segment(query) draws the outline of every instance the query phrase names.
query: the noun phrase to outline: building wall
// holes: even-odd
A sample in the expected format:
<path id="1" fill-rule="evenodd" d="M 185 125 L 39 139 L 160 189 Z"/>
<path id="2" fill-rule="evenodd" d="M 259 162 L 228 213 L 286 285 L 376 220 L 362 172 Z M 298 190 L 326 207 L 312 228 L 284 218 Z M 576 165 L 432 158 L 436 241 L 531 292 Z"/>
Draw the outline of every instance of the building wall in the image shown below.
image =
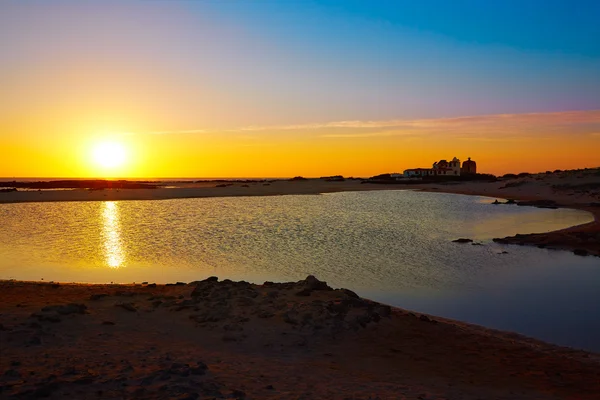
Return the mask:
<path id="1" fill-rule="evenodd" d="M 462 168 L 462 173 L 476 174 L 477 173 L 476 162 L 469 159 L 463 163 Z"/>

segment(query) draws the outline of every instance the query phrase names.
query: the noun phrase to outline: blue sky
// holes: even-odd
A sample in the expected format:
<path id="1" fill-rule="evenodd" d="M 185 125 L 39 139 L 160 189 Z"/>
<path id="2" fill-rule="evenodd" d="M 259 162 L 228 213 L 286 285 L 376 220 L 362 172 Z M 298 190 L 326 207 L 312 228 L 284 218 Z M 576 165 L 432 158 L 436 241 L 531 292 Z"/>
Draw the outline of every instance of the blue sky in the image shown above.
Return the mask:
<path id="1" fill-rule="evenodd" d="M 456 1 L 272 1 L 191 3 L 190 7 L 200 16 L 209 10 L 216 18 L 242 27 L 259 42 L 270 44 L 269 68 L 262 64 L 257 68 L 268 72 L 269 80 L 278 82 L 290 76 L 305 84 L 297 89 L 301 96 L 319 95 L 328 98 L 328 92 L 335 91 L 346 99 L 360 97 L 364 100 L 360 106 L 348 104 L 348 113 L 356 113 L 360 107 L 373 118 L 450 116 L 492 113 L 544 112 L 600 108 L 600 2 L 536 1 L 492 1 Z M 311 85 L 328 89 L 310 91 Z M 338 119 L 350 117 L 341 110 Z"/>
<path id="2" fill-rule="evenodd" d="M 600 2 L 590 1 L 364 1 L 267 1 L 263 0 L 189 1 L 105 1 L 32 0 L 25 2 L 3 2 L 0 6 L 0 69 L 9 83 L 36 76 L 28 70 L 55 65 L 63 70 L 81 62 L 105 68 L 117 92 L 132 82 L 131 75 L 141 71 L 152 81 L 140 82 L 144 97 L 161 97 L 171 110 L 169 117 L 177 120 L 175 130 L 198 125 L 221 128 L 229 126 L 323 122 L 353 119 L 431 118 L 490 114 L 599 109 L 600 101 Z M 59 87 L 72 86 L 71 77 L 46 76 L 45 80 Z M 170 130 L 172 126 L 159 126 L 156 130 Z"/>

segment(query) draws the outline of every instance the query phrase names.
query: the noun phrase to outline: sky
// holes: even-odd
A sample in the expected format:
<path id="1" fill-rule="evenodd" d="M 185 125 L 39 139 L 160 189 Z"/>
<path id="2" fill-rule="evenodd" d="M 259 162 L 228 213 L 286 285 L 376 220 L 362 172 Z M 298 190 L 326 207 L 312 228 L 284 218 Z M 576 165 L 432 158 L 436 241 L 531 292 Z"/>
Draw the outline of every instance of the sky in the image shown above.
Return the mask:
<path id="1" fill-rule="evenodd" d="M 0 0 L 0 177 L 211 177 L 368 176 L 416 167 L 429 167 L 435 160 L 472 157 L 478 164 L 479 172 L 498 173 L 600 167 L 600 1 L 499 1 L 459 0 L 381 1 L 154 0 L 124 1 Z"/>

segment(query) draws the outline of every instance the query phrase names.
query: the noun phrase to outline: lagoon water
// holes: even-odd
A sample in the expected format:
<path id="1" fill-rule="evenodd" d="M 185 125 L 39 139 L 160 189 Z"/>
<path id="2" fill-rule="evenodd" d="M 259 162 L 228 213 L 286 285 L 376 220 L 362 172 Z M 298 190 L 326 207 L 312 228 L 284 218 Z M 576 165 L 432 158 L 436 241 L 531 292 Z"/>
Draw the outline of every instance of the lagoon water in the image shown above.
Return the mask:
<path id="1" fill-rule="evenodd" d="M 210 276 L 255 282 L 299 280 L 311 273 L 335 287 L 347 287 L 366 297 L 404 308 L 516 332 L 564 345 L 600 351 L 600 322 L 596 308 L 600 301 L 600 258 L 575 256 L 570 253 L 517 246 L 501 246 L 490 241 L 494 237 L 554 230 L 591 221 L 591 213 L 569 209 L 552 210 L 490 204 L 493 199 L 473 196 L 405 191 L 373 191 L 294 196 L 216 198 L 149 201 L 0 204 L 0 279 L 47 280 L 74 282 L 167 282 L 200 280 Z M 484 245 L 457 244 L 450 241 L 460 237 L 472 238 Z"/>

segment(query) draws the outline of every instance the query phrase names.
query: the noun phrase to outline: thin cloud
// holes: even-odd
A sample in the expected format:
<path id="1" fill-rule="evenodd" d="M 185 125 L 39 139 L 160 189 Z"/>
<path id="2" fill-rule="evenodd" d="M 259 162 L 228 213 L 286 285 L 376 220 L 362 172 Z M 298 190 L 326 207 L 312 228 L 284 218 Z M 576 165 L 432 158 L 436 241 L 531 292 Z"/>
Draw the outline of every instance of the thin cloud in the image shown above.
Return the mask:
<path id="1" fill-rule="evenodd" d="M 194 129 L 150 132 L 157 135 L 176 134 L 194 134 L 216 132 L 233 132 L 244 133 L 246 138 L 252 137 L 250 133 L 261 132 L 292 131 L 315 131 L 328 130 L 329 132 L 320 136 L 324 138 L 350 138 L 391 136 L 424 133 L 456 134 L 465 135 L 487 135 L 495 133 L 504 134 L 508 131 L 534 131 L 555 132 L 570 129 L 572 133 L 586 133 L 593 136 L 598 136 L 597 130 L 600 125 L 600 110 L 590 110 L 588 111 L 572 111 L 540 113 L 506 114 L 493 114 L 489 115 L 423 119 L 367 120 L 351 120 L 304 124 L 259 126 L 248 126 L 239 128 L 218 130 Z M 594 132 L 589 133 L 593 128 Z"/>
<path id="2" fill-rule="evenodd" d="M 325 138 L 356 138 L 379 137 L 405 136 L 417 135 L 419 133 L 412 131 L 399 131 L 395 129 L 393 130 L 380 130 L 372 132 L 360 132 L 354 133 L 350 132 L 346 133 L 334 133 L 321 135 L 318 137 Z M 357 129 L 356 127 L 351 129 Z"/>
<path id="3" fill-rule="evenodd" d="M 189 134 L 200 133 L 204 133 L 208 132 L 204 129 L 192 129 L 190 130 L 182 130 L 164 131 L 160 131 L 151 132 L 149 133 L 159 135 L 174 134 Z"/>
<path id="4" fill-rule="evenodd" d="M 270 126 L 250 126 L 237 129 L 243 131 L 302 130 L 315 130 L 337 128 L 356 129 L 379 128 L 433 128 L 442 127 L 446 128 L 472 126 L 479 126 L 503 124 L 513 124 L 518 125 L 527 124 L 544 125 L 567 124 L 600 124 L 600 110 L 591 110 L 589 111 L 573 111 L 542 113 L 508 114 L 495 114 L 479 116 L 469 116 L 446 118 L 423 119 L 409 120 L 402 119 L 375 121 L 371 120 L 363 121 L 359 120 L 337 121 L 325 123 L 318 123 Z"/>

